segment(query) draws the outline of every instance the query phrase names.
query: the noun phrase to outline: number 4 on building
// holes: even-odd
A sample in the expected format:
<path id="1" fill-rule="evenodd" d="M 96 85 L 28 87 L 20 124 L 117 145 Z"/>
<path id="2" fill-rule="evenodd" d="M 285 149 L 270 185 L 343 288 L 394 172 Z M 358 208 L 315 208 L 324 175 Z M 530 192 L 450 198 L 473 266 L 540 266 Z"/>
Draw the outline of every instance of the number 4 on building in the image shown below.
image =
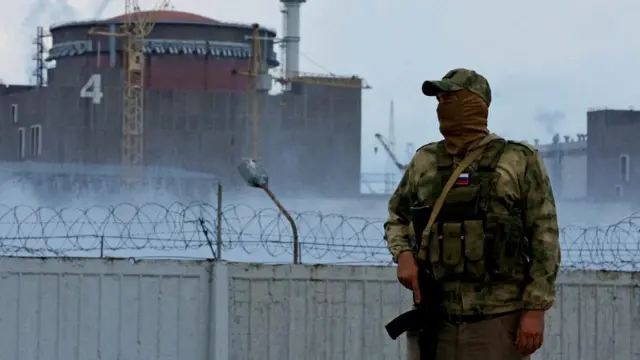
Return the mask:
<path id="1" fill-rule="evenodd" d="M 101 74 L 93 74 L 89 79 L 85 85 L 81 88 L 80 93 L 80 97 L 83 98 L 91 99 L 94 104 L 100 104 L 103 96 L 101 80 Z"/>

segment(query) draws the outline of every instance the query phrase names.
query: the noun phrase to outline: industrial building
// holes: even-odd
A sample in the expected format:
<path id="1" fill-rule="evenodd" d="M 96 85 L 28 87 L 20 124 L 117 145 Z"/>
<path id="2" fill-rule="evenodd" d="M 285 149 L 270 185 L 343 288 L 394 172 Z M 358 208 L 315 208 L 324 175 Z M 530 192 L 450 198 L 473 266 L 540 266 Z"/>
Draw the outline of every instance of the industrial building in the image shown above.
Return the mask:
<path id="1" fill-rule="evenodd" d="M 299 10 L 302 0 L 283 0 L 287 27 L 282 39 L 278 39 L 276 31 L 255 25 L 223 22 L 195 14 L 165 10 L 139 12 L 96 21 L 66 23 L 51 27 L 52 46 L 46 54 L 41 50 L 40 66 L 43 72 L 39 84 L 32 86 L 0 86 L 0 130 L 5 137 L 0 144 L 0 153 L 6 169 L 38 184 L 53 182 L 64 188 L 69 180 L 115 191 L 123 177 L 132 178 L 148 186 L 178 186 L 185 197 L 199 198 L 219 181 L 228 189 L 243 186 L 236 168 L 242 157 L 257 157 L 269 171 L 273 189 L 293 194 L 310 193 L 336 197 L 356 196 L 360 193 L 361 94 L 366 85 L 360 78 L 311 75 L 301 73 L 298 68 Z M 133 43 L 131 28 L 144 27 L 148 30 L 136 28 L 139 48 Z M 276 43 L 285 47 L 280 60 L 276 54 Z M 271 76 L 282 61 L 283 75 Z M 274 94 L 273 84 L 282 84 L 283 91 Z M 135 168 L 135 174 L 124 174 Z"/>
<path id="2" fill-rule="evenodd" d="M 640 132 L 640 111 L 626 110 L 598 109 L 587 112 L 587 126 L 589 137 L 587 150 L 588 162 L 587 185 L 589 196 L 597 200 L 606 201 L 619 201 L 623 198 L 625 202 L 640 203 L 640 158 L 640 143 L 637 136 Z"/>
<path id="3" fill-rule="evenodd" d="M 640 173 L 636 170 L 640 165 L 640 146 L 636 134 L 640 133 L 640 111 L 630 110 L 595 109 L 587 111 L 587 134 L 578 134 L 575 138 L 556 135 L 551 144 L 535 144 L 546 164 L 556 197 L 562 200 L 589 200 L 599 202 L 622 202 L 636 204 L 640 203 Z"/>
<path id="4" fill-rule="evenodd" d="M 588 164 L 587 155 L 587 149 L 588 145 L 587 134 L 578 134 L 574 137 L 566 135 L 561 139 L 560 135 L 556 134 L 553 138 L 551 143 L 547 144 L 535 144 L 539 152 L 545 163 L 554 190 L 555 196 L 558 200 L 571 201 L 579 201 L 587 199 L 587 168 Z"/>

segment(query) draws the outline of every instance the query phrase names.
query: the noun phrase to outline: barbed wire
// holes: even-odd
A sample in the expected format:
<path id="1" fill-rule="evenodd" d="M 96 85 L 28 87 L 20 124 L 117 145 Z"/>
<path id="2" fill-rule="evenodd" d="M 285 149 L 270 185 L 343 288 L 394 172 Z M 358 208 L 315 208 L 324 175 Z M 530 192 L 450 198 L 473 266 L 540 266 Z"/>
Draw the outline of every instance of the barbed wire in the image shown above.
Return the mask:
<path id="1" fill-rule="evenodd" d="M 292 232 L 289 224 L 279 211 L 270 208 L 258 209 L 243 205 L 227 205 L 218 210 L 215 206 L 205 203 L 163 205 L 158 203 L 138 205 L 124 203 L 112 206 L 93 206 L 86 208 L 60 208 L 17 206 L 0 206 L 0 256 L 68 256 L 158 258 L 221 258 L 232 261 L 273 262 L 290 262 L 292 254 Z M 390 264 L 391 260 L 383 236 L 383 219 L 370 218 L 313 212 L 292 212 L 298 228 L 302 260 L 308 263 Z M 566 226 L 561 229 L 561 241 L 564 268 L 624 270 L 631 271 L 640 269 L 640 214 L 634 214 L 612 225 L 593 227 Z"/>

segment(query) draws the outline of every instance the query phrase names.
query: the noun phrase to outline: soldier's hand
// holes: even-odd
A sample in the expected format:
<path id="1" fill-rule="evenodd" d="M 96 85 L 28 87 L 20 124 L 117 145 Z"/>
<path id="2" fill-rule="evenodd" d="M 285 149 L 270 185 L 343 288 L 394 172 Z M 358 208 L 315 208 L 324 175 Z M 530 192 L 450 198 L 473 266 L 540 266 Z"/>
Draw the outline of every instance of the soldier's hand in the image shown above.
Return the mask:
<path id="1" fill-rule="evenodd" d="M 420 292 L 418 277 L 418 266 L 413 253 L 410 251 L 405 251 L 398 256 L 398 260 L 397 275 L 398 279 L 402 285 L 408 289 L 412 290 L 414 294 L 414 299 L 415 303 L 420 303 L 421 299 Z"/>
<path id="2" fill-rule="evenodd" d="M 544 311 L 524 311 L 521 317 L 516 339 L 516 345 L 520 353 L 524 356 L 531 355 L 541 347 L 543 343 L 544 321 Z"/>

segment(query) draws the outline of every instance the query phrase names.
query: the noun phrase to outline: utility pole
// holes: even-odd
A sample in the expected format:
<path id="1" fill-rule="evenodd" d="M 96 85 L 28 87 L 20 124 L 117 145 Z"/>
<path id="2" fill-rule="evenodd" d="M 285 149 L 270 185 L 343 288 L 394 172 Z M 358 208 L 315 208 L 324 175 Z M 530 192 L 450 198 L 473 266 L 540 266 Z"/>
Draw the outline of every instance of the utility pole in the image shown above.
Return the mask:
<path id="1" fill-rule="evenodd" d="M 396 151 L 395 126 L 395 119 L 394 102 L 395 101 L 391 100 L 389 109 L 388 130 L 387 141 L 389 149 L 388 151 L 396 155 Z M 391 193 L 395 185 L 395 175 L 398 170 L 396 163 L 391 157 L 388 157 L 385 166 L 385 193 Z"/>

